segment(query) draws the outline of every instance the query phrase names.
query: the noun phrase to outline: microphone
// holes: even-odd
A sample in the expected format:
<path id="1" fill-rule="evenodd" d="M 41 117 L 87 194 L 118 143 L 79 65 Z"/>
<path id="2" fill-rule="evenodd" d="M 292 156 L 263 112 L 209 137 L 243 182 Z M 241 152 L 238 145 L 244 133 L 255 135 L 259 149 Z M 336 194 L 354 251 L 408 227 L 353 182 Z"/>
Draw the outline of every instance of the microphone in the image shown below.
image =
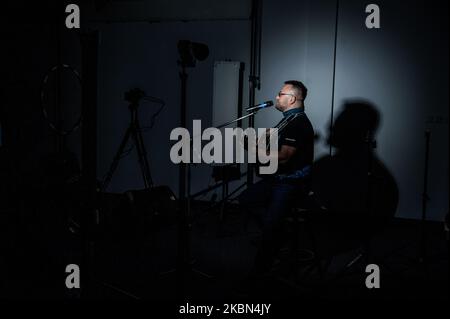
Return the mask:
<path id="1" fill-rule="evenodd" d="M 246 108 L 246 111 L 249 112 L 256 110 L 257 110 L 273 106 L 273 101 L 268 101 L 252 106 L 248 108 Z"/>

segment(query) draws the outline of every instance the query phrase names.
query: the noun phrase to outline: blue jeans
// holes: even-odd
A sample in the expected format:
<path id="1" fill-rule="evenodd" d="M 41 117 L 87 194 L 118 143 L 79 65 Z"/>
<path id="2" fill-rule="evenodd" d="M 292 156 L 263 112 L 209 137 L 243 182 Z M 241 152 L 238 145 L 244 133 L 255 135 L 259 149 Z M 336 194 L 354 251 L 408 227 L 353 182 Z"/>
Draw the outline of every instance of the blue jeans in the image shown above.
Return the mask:
<path id="1" fill-rule="evenodd" d="M 269 270 L 278 251 L 282 245 L 283 233 L 283 220 L 289 213 L 296 198 L 304 191 L 304 185 L 300 182 L 283 182 L 268 178 L 256 183 L 240 194 L 239 199 L 241 205 L 247 212 L 259 214 L 260 219 L 262 223 L 262 236 L 256 257 L 255 263 L 252 272 L 255 275 L 260 275 Z"/>

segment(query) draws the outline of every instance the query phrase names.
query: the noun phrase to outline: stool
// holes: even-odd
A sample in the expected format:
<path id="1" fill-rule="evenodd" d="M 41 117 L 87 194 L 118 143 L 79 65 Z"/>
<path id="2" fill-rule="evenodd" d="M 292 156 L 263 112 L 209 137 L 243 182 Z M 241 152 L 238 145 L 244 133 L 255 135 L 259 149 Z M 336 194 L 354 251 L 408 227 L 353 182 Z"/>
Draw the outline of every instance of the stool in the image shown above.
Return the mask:
<path id="1" fill-rule="evenodd" d="M 286 221 L 291 224 L 293 230 L 293 234 L 290 247 L 291 262 L 290 266 L 292 270 L 297 270 L 299 262 L 305 262 L 312 261 L 311 265 L 309 265 L 304 274 L 304 276 L 309 274 L 313 269 L 317 267 L 320 275 L 322 278 L 323 272 L 321 264 L 321 259 L 318 253 L 316 239 L 311 224 L 311 220 L 314 215 L 326 213 L 326 207 L 320 204 L 314 193 L 312 191 L 299 197 L 299 199 L 291 210 L 291 214 L 286 219 Z M 311 249 L 300 248 L 299 243 L 301 238 L 302 230 L 304 231 L 311 245 Z M 285 252 L 288 249 L 284 249 Z"/>

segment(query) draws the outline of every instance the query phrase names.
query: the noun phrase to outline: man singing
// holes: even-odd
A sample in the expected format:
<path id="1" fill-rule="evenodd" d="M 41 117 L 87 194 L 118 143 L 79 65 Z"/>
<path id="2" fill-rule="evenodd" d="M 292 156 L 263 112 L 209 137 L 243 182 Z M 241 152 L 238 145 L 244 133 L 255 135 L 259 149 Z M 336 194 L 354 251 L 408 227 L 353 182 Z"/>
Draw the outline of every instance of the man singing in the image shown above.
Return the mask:
<path id="1" fill-rule="evenodd" d="M 240 204 L 248 211 L 254 213 L 259 213 L 262 223 L 262 237 L 258 247 L 257 255 L 252 269 L 249 276 L 256 279 L 269 271 L 282 242 L 282 231 L 283 219 L 292 207 L 293 201 L 308 190 L 311 178 L 311 170 L 314 154 L 314 133 L 312 125 L 305 113 L 304 101 L 307 95 L 307 89 L 302 82 L 292 80 L 285 82 L 276 98 L 276 109 L 283 113 L 283 119 L 274 127 L 278 129 L 278 151 L 274 155 L 278 160 L 278 169 L 273 175 L 262 175 L 262 180 L 256 183 L 243 192 L 239 197 Z"/>

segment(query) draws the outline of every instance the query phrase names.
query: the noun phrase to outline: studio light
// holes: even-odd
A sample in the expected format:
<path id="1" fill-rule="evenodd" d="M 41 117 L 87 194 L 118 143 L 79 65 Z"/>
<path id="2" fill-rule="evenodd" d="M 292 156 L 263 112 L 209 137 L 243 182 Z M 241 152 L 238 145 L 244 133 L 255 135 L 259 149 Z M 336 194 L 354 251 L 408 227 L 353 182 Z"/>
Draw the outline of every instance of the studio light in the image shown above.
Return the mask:
<path id="1" fill-rule="evenodd" d="M 186 40 L 180 40 L 178 43 L 178 50 L 180 58 L 180 62 L 183 66 L 188 67 L 195 67 L 196 61 L 203 61 L 208 57 L 209 53 L 209 47 L 205 44 L 193 42 Z"/>

